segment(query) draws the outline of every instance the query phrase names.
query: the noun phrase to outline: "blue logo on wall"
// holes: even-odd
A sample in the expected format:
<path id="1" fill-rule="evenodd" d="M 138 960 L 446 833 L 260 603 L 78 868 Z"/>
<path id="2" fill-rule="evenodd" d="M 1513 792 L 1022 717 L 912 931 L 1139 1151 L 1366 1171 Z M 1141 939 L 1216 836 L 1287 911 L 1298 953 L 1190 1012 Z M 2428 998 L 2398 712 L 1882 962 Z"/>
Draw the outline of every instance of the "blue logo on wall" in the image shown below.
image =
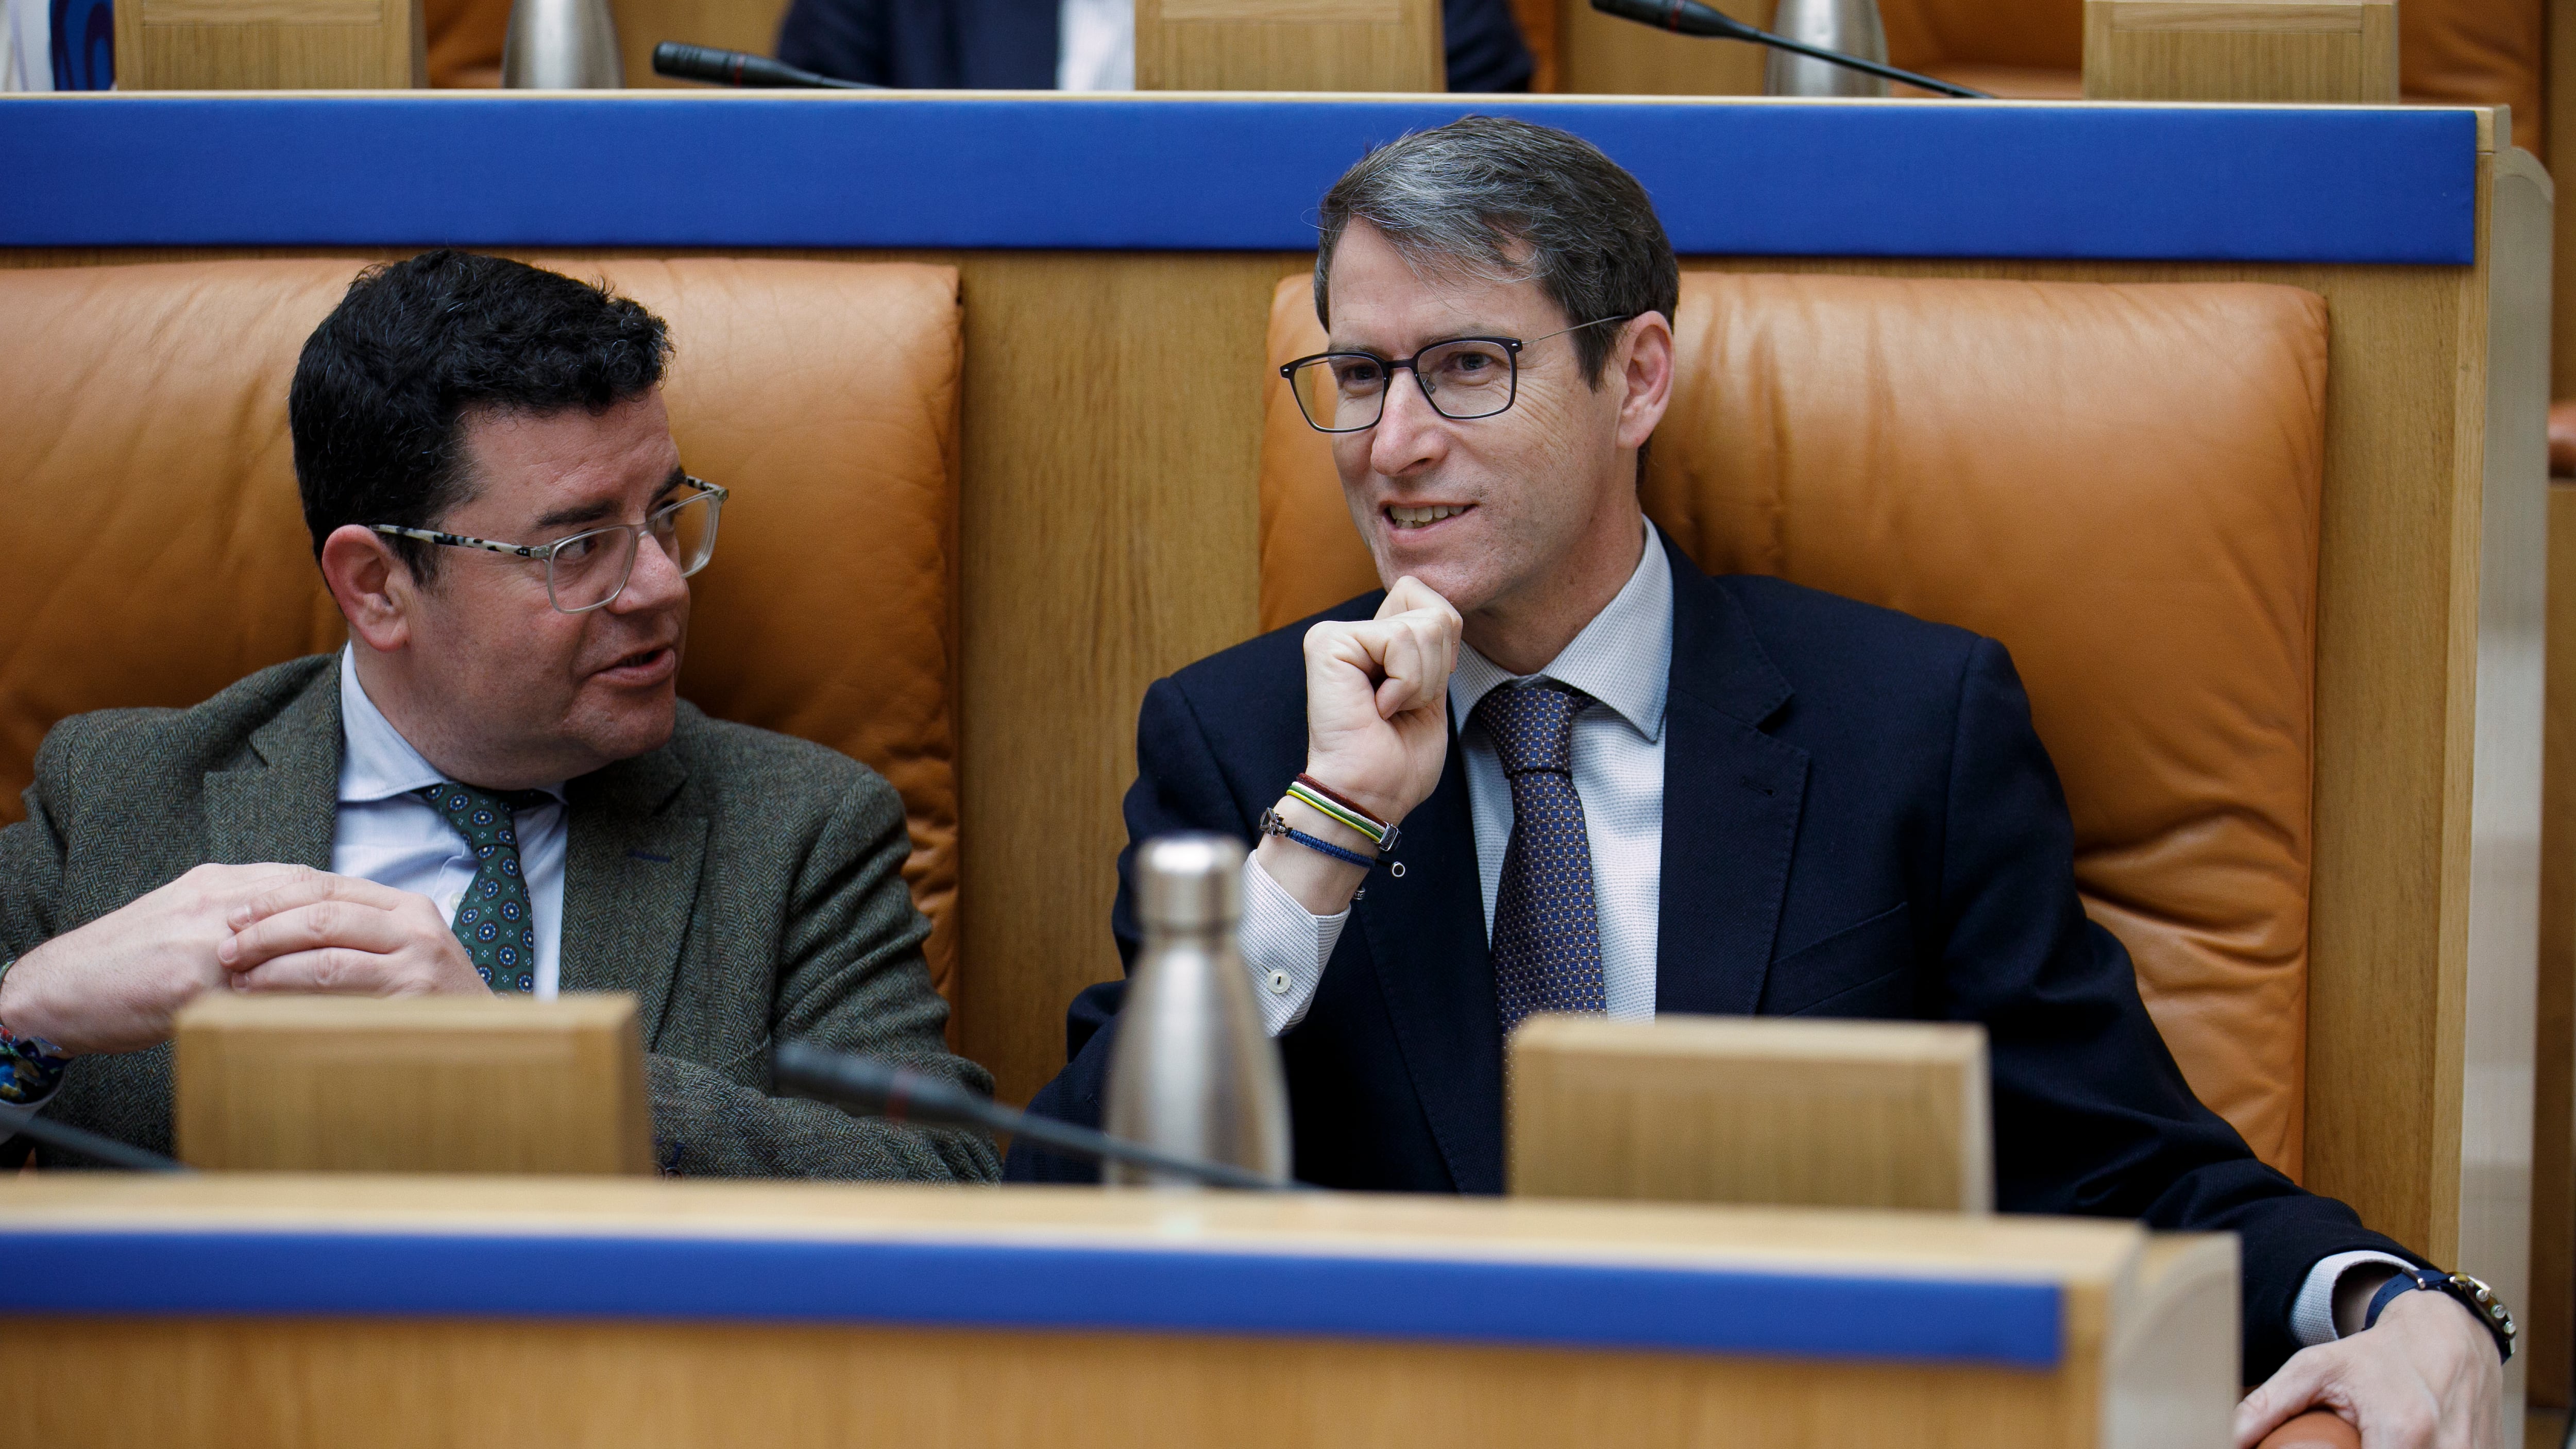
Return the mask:
<path id="1" fill-rule="evenodd" d="M 56 90 L 109 90 L 114 85 L 114 36 L 112 0 L 49 0 L 53 82 Z"/>

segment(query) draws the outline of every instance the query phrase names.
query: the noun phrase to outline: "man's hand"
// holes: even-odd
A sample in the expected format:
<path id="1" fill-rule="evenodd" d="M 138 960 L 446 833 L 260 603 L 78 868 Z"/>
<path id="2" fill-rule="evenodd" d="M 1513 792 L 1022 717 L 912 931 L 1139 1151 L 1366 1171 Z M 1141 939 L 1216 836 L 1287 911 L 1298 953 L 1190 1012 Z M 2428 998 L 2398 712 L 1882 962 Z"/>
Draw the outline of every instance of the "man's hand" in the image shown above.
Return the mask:
<path id="1" fill-rule="evenodd" d="M 488 988 L 436 906 L 425 897 L 357 878 L 298 867 L 241 900 L 227 915 L 228 934 L 214 952 L 236 988 L 248 991 L 311 992 L 393 996 L 488 993 Z"/>
<path id="2" fill-rule="evenodd" d="M 256 894 L 306 868 L 265 864 L 243 866 L 205 865 L 107 915 L 30 950 L 0 982 L 0 1017 L 15 1034 L 43 1037 L 73 1054 L 129 1052 L 169 1039 L 174 1013 L 201 992 L 224 985 L 230 978 L 217 956 L 218 946 L 230 936 L 229 916 Z"/>
<path id="3" fill-rule="evenodd" d="M 1398 580 L 1371 621 L 1320 623 L 1304 639 L 1309 741 L 1307 772 L 1389 824 L 1398 823 L 1437 787 L 1447 750 L 1446 689 L 1456 659 L 1462 625 L 1460 613 L 1428 586 L 1409 576 Z"/>
<path id="4" fill-rule="evenodd" d="M 2248 1449 L 2289 1418 L 2311 1407 L 2328 1408 L 2358 1428 L 2365 1449 L 2491 1449 L 2500 1443 L 2502 1369 L 2494 1340 L 2465 1307 L 2442 1293 L 2414 1290 L 2394 1298 L 2373 1328 L 2299 1352 L 2241 1403 L 2235 1417 L 2236 1445 Z"/>

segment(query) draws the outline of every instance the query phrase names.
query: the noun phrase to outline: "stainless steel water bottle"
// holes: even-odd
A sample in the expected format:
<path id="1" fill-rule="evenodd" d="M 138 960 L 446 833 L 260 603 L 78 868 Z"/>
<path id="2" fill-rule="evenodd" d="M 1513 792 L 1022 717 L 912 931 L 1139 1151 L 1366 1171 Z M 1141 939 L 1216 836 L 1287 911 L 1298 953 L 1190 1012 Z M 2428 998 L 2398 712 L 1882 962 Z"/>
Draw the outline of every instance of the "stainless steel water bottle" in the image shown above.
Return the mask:
<path id="1" fill-rule="evenodd" d="M 622 63 L 615 25 L 606 0 L 515 0 L 506 34 L 502 66 L 503 86 L 510 88 L 559 89 L 616 89 L 622 87 Z"/>
<path id="2" fill-rule="evenodd" d="M 1785 38 L 1883 63 L 1889 58 L 1877 0 L 1779 0 L 1770 29 Z M 1883 97 L 1890 93 L 1886 79 L 1773 48 L 1766 62 L 1765 94 L 1782 96 Z"/>
<path id="3" fill-rule="evenodd" d="M 1239 842 L 1222 836 L 1191 833 L 1145 841 L 1135 858 L 1135 898 L 1143 940 L 1118 1026 L 1108 1077 L 1105 1127 L 1109 1133 L 1178 1154 L 1227 1163 L 1282 1178 L 1290 1171 L 1290 1139 L 1284 1080 L 1277 1047 L 1262 1028 L 1237 940 L 1245 850 Z M 1113 1163 L 1104 1170 L 1111 1185 L 1193 1186 L 1184 1178 Z"/>

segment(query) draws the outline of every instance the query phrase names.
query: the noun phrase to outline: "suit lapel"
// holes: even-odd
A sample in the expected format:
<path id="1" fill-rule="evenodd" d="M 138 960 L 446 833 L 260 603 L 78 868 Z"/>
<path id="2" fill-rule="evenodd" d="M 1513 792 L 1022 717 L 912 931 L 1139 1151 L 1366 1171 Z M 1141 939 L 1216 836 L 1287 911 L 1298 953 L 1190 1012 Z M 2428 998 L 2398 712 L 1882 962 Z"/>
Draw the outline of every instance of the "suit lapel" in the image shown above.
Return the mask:
<path id="1" fill-rule="evenodd" d="M 658 1043 L 694 904 L 708 829 L 707 819 L 682 808 L 677 799 L 687 773 L 667 747 L 571 782 L 561 958 L 561 988 L 565 991 L 631 991 L 637 995 L 644 1039 L 649 1049 Z"/>
<path id="2" fill-rule="evenodd" d="M 253 732 L 249 741 L 258 762 L 238 769 L 209 772 L 204 779 L 208 861 L 220 864 L 289 863 L 329 869 L 336 828 L 339 774 L 343 752 L 338 669 L 317 669 L 312 681 L 276 716 Z"/>
<path id="3" fill-rule="evenodd" d="M 1402 879 L 1376 872 L 1357 908 L 1380 988 L 1416 1092 L 1458 1191 L 1497 1194 L 1503 1187 L 1501 1048 L 1498 1004 L 1488 955 L 1478 860 L 1463 761 L 1454 725 L 1442 778 L 1432 796 L 1404 820 L 1399 855 L 1407 870 Z"/>
<path id="4" fill-rule="evenodd" d="M 1808 755 L 1758 728 L 1789 700 L 1792 690 L 1761 649 L 1739 604 L 1674 548 L 1674 644 L 1667 704 L 1656 1005 L 1660 1014 L 1751 1014 L 1759 1000 L 1774 945 L 1807 777 Z"/>

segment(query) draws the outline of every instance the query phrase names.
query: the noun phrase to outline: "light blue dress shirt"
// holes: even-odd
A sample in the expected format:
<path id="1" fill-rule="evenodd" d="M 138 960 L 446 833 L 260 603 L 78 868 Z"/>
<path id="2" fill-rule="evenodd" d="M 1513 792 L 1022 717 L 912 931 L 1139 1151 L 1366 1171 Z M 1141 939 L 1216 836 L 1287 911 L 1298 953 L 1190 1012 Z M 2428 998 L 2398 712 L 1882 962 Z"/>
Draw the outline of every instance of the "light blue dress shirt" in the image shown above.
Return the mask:
<path id="1" fill-rule="evenodd" d="M 430 898 L 443 918 L 451 921 L 478 863 L 460 832 L 415 792 L 445 779 L 389 722 L 360 686 L 350 648 L 344 648 L 339 668 L 344 742 L 331 870 Z M 542 787 L 553 803 L 516 814 L 515 822 L 536 941 L 533 995 L 542 1001 L 554 998 L 560 982 L 560 947 L 568 825 L 563 784 Z"/>

